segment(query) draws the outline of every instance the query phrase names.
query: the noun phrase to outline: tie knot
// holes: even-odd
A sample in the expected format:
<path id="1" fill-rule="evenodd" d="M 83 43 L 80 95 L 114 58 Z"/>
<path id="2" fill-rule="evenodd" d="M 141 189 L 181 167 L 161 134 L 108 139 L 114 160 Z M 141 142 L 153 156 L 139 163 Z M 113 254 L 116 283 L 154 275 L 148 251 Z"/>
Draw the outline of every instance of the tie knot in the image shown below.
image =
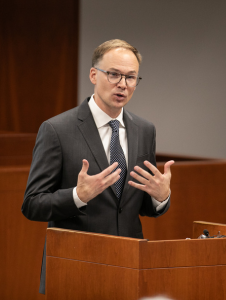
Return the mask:
<path id="1" fill-rule="evenodd" d="M 118 132 L 119 128 L 119 121 L 117 120 L 111 120 L 109 123 L 109 124 L 112 129 L 112 131 L 114 131 Z"/>

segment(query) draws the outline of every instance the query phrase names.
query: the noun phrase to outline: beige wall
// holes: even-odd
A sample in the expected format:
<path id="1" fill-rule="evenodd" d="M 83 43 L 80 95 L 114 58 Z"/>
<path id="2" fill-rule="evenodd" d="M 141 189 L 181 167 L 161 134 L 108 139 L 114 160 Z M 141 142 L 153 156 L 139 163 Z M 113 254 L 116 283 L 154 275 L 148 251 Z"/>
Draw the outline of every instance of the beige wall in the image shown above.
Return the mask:
<path id="1" fill-rule="evenodd" d="M 116 0 L 112 1 L 106 0 L 81 0 L 80 28 L 79 71 L 79 97 L 80 101 L 91 94 L 93 89 L 88 77 L 93 49 L 106 40 L 114 38 L 124 39 L 138 48 L 143 56 L 143 63 L 140 70 L 140 74 L 143 78 L 133 98 L 127 106 L 127 109 L 153 122 L 157 128 L 157 152 L 219 158 L 226 158 L 226 139 L 225 135 L 226 125 L 226 83 L 226 2 L 222 0 L 209 1 L 205 0 L 192 1 L 166 0 L 143 0 L 139 1 L 131 0 Z"/>

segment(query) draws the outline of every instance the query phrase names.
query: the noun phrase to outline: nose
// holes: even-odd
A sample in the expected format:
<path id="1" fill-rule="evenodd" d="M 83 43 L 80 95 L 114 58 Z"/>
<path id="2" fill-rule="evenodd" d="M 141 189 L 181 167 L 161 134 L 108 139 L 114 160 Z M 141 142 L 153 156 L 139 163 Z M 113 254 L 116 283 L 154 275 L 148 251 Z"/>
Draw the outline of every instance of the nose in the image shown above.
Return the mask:
<path id="1" fill-rule="evenodd" d="M 126 76 L 124 75 L 120 75 L 122 76 L 120 81 L 119 81 L 117 85 L 122 88 L 126 88 L 127 86 L 126 80 Z"/>

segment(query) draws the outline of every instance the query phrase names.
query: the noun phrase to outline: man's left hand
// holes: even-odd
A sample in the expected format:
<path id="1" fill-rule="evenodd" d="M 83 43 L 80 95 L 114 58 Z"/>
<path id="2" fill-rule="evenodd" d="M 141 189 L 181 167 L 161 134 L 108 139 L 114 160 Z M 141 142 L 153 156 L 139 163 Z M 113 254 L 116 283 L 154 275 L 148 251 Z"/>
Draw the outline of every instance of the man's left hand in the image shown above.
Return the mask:
<path id="1" fill-rule="evenodd" d="M 143 169 L 137 166 L 133 167 L 136 172 L 132 171 L 130 174 L 133 178 L 140 182 L 141 184 L 136 183 L 132 181 L 127 182 L 132 186 L 146 192 L 151 196 L 155 198 L 157 201 L 161 202 L 165 200 L 166 200 L 170 193 L 170 188 L 171 172 L 170 168 L 172 164 L 175 164 L 173 160 L 166 162 L 164 166 L 164 174 L 163 174 L 153 165 L 149 162 L 148 161 L 144 161 L 144 165 L 154 174 L 154 176 L 149 173 Z"/>

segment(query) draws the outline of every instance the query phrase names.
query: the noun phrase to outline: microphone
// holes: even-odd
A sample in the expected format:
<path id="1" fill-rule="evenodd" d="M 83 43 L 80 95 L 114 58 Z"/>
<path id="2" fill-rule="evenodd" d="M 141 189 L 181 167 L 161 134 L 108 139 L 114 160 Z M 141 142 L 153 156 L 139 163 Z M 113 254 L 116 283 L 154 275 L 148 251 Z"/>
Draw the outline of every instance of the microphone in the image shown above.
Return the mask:
<path id="1" fill-rule="evenodd" d="M 209 231 L 206 229 L 204 229 L 203 231 L 203 235 L 202 233 L 198 238 L 199 239 L 216 238 L 224 238 L 226 237 L 225 235 L 221 235 L 219 230 L 218 235 L 212 236 L 209 235 Z"/>
<path id="2" fill-rule="evenodd" d="M 208 238 L 210 238 L 209 233 L 210 232 L 206 229 L 203 230 L 204 235 Z"/>
<path id="3" fill-rule="evenodd" d="M 206 229 L 203 230 L 203 234 L 202 234 L 197 238 L 199 239 L 203 239 L 210 238 L 209 233 L 210 232 Z"/>

